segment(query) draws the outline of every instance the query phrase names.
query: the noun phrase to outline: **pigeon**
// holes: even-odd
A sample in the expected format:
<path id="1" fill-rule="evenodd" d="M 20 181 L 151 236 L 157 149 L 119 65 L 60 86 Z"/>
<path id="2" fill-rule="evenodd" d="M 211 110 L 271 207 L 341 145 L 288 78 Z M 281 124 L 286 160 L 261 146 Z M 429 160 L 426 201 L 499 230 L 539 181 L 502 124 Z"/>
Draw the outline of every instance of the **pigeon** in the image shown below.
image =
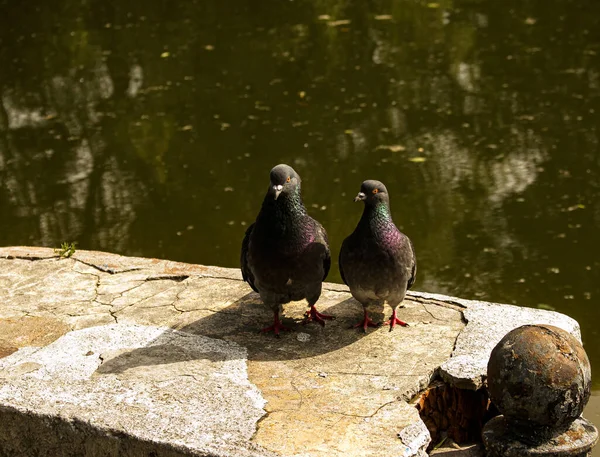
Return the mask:
<path id="1" fill-rule="evenodd" d="M 314 306 L 321 294 L 322 283 L 330 270 L 331 260 L 327 234 L 323 226 L 307 214 L 301 195 L 301 178 L 291 166 L 281 164 L 274 167 L 270 172 L 270 184 L 256 220 L 246 231 L 241 250 L 241 268 L 243 279 L 249 283 L 253 290 L 259 293 L 262 300 L 274 313 L 274 324 L 261 330 L 265 332 L 273 331 L 278 338 L 281 330 L 291 330 L 281 324 L 279 317 L 283 305 L 291 301 L 306 299 L 310 308 L 306 313 L 305 322 L 315 321 L 324 326 L 326 320 L 334 317 L 319 313 Z"/>
<path id="2" fill-rule="evenodd" d="M 368 327 L 378 327 L 368 316 L 368 308 L 373 305 L 382 306 L 386 300 L 393 310 L 391 318 L 382 325 L 389 324 L 391 332 L 396 324 L 403 326 L 409 325 L 397 318 L 396 309 L 403 300 L 407 291 L 415 281 L 417 267 L 415 252 L 411 240 L 397 228 L 392 219 L 389 203 L 389 194 L 384 184 L 375 180 L 367 180 L 362 183 L 360 191 L 354 200 L 364 202 L 364 212 L 353 233 L 343 241 L 339 257 L 339 267 L 342 279 L 349 286 L 352 296 L 364 306 L 364 320 L 353 327 L 361 327 L 365 333 Z"/>

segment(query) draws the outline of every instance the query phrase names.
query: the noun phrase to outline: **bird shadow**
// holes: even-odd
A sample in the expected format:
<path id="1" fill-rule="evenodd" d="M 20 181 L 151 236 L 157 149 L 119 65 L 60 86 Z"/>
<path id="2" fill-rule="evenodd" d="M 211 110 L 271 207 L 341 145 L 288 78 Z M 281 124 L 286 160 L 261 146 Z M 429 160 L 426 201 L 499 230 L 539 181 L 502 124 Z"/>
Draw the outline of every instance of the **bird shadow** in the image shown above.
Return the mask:
<path id="1" fill-rule="evenodd" d="M 98 374 L 120 373 L 136 367 L 160 365 L 202 359 L 215 362 L 245 358 L 251 361 L 278 361 L 309 358 L 336 351 L 352 344 L 378 330 L 369 329 L 367 333 L 351 327 L 362 319 L 362 306 L 351 297 L 336 302 L 329 299 L 325 306 L 316 305 L 320 312 L 335 316 L 335 320 L 328 320 L 324 326 L 314 322 L 303 324 L 303 313 L 308 309 L 305 301 L 286 304 L 282 316 L 282 323 L 291 329 L 282 333 L 277 339 L 272 332 L 264 333 L 260 330 L 272 322 L 272 312 L 262 303 L 258 294 L 251 292 L 244 295 L 226 307 L 215 309 L 208 315 L 175 329 L 199 337 L 198 341 L 218 341 L 225 342 L 219 350 L 214 350 L 214 346 L 201 344 L 196 349 L 179 345 L 173 341 L 173 330 L 166 331 L 143 347 L 130 350 L 126 349 L 114 354 L 108 354 L 97 370 Z M 383 319 L 383 315 L 375 310 L 369 314 L 375 321 Z M 235 343 L 246 350 L 227 350 L 228 343 Z"/>

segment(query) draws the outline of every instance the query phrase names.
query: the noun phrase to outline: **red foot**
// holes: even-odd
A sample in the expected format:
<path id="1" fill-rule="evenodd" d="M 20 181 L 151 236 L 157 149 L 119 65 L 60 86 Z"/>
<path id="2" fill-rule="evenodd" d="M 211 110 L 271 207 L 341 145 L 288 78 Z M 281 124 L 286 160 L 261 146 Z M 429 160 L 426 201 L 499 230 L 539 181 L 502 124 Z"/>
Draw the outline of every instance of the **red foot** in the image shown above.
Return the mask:
<path id="1" fill-rule="evenodd" d="M 279 334 L 280 330 L 286 331 L 290 331 L 291 329 L 290 328 L 283 325 L 279 319 L 279 312 L 277 311 L 278 312 L 274 312 L 274 324 L 270 326 L 266 327 L 261 330 L 261 332 L 266 333 L 272 331 L 274 331 L 275 337 L 279 338 L 280 336 Z"/>
<path id="2" fill-rule="evenodd" d="M 401 320 L 396 317 L 396 309 L 394 309 L 392 315 L 390 319 L 382 324 L 383 325 L 390 325 L 390 330 L 391 332 L 394 328 L 396 324 L 405 327 L 409 324 Z"/>
<path id="3" fill-rule="evenodd" d="M 323 326 L 325 326 L 325 320 L 332 320 L 336 318 L 330 315 L 326 315 L 318 312 L 313 304 L 308 312 L 305 313 L 305 319 L 303 323 L 306 324 L 312 321 L 318 322 Z"/>
<path id="4" fill-rule="evenodd" d="M 366 309 L 364 311 L 364 317 L 363 321 L 358 323 L 352 326 L 354 327 L 351 328 L 357 328 L 362 327 L 365 334 L 367 332 L 367 328 L 370 327 L 378 327 L 382 324 L 377 324 L 372 321 L 368 316 L 368 313 Z"/>

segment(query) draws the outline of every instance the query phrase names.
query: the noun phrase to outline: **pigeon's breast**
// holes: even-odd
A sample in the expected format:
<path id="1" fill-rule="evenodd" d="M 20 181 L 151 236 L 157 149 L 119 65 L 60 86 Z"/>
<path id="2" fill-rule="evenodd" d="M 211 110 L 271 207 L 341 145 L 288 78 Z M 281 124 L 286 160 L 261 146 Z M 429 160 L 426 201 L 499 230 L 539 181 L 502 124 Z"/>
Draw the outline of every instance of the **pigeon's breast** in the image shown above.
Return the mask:
<path id="1" fill-rule="evenodd" d="M 408 278 L 406 266 L 399 262 L 397 245 L 400 241 L 394 232 L 388 235 L 389 244 L 383 242 L 386 238 L 386 233 L 380 239 L 370 238 L 360 238 L 357 244 L 351 246 L 341 257 L 345 279 L 350 288 L 362 291 L 362 295 L 367 296 L 372 299 L 378 298 L 383 299 L 405 286 Z"/>
<path id="2" fill-rule="evenodd" d="M 309 285 L 313 283 L 320 283 L 324 274 L 322 258 L 326 248 L 321 244 L 314 242 L 314 235 L 284 241 L 276 239 L 266 240 L 251 240 L 249 248 L 249 264 L 255 277 L 256 285 L 260 288 L 264 288 L 279 293 L 285 293 L 295 297 Z"/>

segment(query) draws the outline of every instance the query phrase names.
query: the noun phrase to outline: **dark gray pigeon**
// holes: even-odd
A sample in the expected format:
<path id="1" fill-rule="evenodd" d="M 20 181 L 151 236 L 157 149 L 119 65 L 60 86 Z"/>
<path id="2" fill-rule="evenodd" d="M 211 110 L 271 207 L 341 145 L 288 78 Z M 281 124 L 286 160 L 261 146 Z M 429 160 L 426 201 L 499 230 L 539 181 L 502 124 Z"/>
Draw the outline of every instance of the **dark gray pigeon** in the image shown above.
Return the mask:
<path id="1" fill-rule="evenodd" d="M 339 267 L 342 279 L 349 287 L 353 297 L 364 306 L 364 320 L 353 327 L 362 327 L 366 333 L 367 328 L 377 326 L 368 316 L 368 307 L 375 305 L 382 307 L 386 300 L 394 312 L 389 320 L 382 325 L 390 324 L 390 332 L 396 324 L 407 327 L 407 324 L 396 317 L 396 309 L 403 300 L 406 292 L 414 283 L 416 275 L 416 256 L 410 239 L 395 226 L 392 219 L 389 204 L 389 197 L 385 184 L 374 180 L 368 180 L 363 182 L 355 201 L 363 201 L 365 205 L 362 216 L 354 232 L 345 239 L 342 245 L 339 258 Z"/>
<path id="2" fill-rule="evenodd" d="M 241 268 L 243 277 L 260 296 L 263 302 L 274 311 L 274 324 L 264 328 L 263 332 L 273 331 L 278 337 L 280 330 L 290 330 L 281 324 L 279 317 L 283 305 L 291 301 L 306 299 L 310 308 L 306 313 L 306 321 L 315 321 L 324 326 L 324 319 L 334 318 L 317 312 L 315 305 L 320 296 L 322 282 L 329 272 L 331 261 L 326 231 L 321 224 L 308 215 L 302 201 L 300 176 L 289 165 L 279 164 L 271 170 L 269 187 L 256 220 L 247 230 L 242 244 L 241 257 Z"/>

